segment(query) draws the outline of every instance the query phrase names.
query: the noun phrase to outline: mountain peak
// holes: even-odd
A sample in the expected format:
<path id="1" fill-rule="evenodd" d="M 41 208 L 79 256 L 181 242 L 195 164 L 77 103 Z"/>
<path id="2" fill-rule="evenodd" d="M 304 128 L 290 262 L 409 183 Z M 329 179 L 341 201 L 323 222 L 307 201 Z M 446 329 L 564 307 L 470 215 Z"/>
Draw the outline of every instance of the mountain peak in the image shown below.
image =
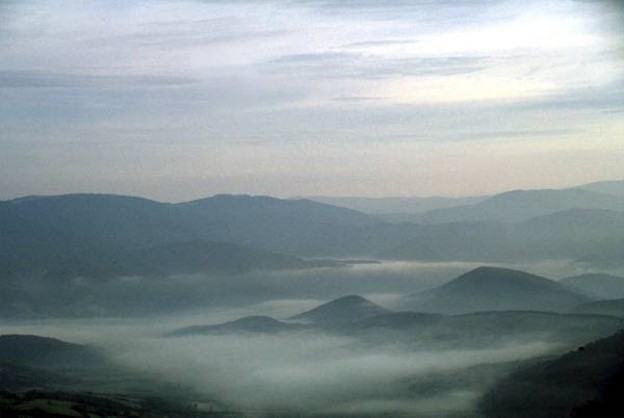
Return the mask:
<path id="1" fill-rule="evenodd" d="M 317 323 L 340 322 L 345 322 L 357 320 L 390 312 L 387 309 L 383 308 L 367 299 L 357 295 L 348 295 L 321 305 L 313 309 L 297 315 L 288 319 Z"/>
<path id="2" fill-rule="evenodd" d="M 480 286 L 487 285 L 498 287 L 511 285 L 515 284 L 520 285 L 527 285 L 529 284 L 550 287 L 558 284 L 547 278 L 518 270 L 499 267 L 485 266 L 481 266 L 470 271 L 459 276 L 459 277 L 443 286 L 449 287 L 469 285 L 471 286 L 476 285 Z"/>
<path id="3" fill-rule="evenodd" d="M 448 313 L 452 314 L 485 311 L 529 310 L 538 311 L 566 311 L 579 304 L 588 302 L 591 298 L 544 277 L 517 270 L 495 267 L 483 266 L 463 274 L 455 279 L 434 289 L 415 295 L 415 306 L 411 307 L 425 312 Z"/>

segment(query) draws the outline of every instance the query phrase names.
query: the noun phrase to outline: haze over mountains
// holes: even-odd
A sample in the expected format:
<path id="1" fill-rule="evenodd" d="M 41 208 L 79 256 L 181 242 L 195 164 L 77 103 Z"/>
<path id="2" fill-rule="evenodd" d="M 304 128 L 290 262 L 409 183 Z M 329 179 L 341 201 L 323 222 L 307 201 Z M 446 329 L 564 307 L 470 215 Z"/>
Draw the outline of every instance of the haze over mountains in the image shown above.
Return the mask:
<path id="1" fill-rule="evenodd" d="M 624 277 L 621 277 L 612 275 L 595 273 L 590 273 L 564 278 L 559 282 L 569 286 L 570 286 L 603 299 L 609 299 L 624 298 Z"/>
<path id="2" fill-rule="evenodd" d="M 178 416 L 303 417 L 459 416 L 498 413 L 514 406 L 513 395 L 486 405 L 492 389 L 505 394 L 518 383 L 516 369 L 533 376 L 532 365 L 543 358 L 554 358 L 573 348 L 620 331 L 624 325 L 622 299 L 624 214 L 618 182 L 563 190 L 517 191 L 472 201 L 454 201 L 455 207 L 444 207 L 450 200 L 415 201 L 410 211 L 429 204 L 426 212 L 407 214 L 418 222 L 398 222 L 397 214 L 369 213 L 304 199 L 286 200 L 263 196 L 220 195 L 175 205 L 136 197 L 88 194 L 24 198 L 0 202 L 0 314 L 11 329 L 47 330 L 38 324 L 70 318 L 69 323 L 94 327 L 94 333 L 119 326 L 116 342 L 108 344 L 106 335 L 91 337 L 106 348 L 101 350 L 32 335 L 0 336 L 1 373 L 8 394 L 2 400 L 3 414 L 28 409 L 31 402 L 66 411 L 90 411 L 97 417 L 103 401 L 126 413 Z M 377 210 L 394 209 L 401 201 L 354 201 Z M 560 275 L 533 274 L 551 264 L 562 266 Z M 146 401 L 144 393 L 154 389 L 160 398 L 157 404 Z M 555 361 L 555 371 L 568 369 Z M 96 394 L 80 392 L 95 387 Z"/>
<path id="3" fill-rule="evenodd" d="M 519 221 L 572 208 L 579 209 L 603 209 L 622 210 L 624 201 L 620 198 L 624 197 L 624 180 L 593 183 L 566 189 L 516 190 L 490 196 L 450 198 L 446 197 L 437 197 L 419 198 L 415 197 L 381 198 L 369 198 L 314 196 L 309 198 L 321 202 L 353 209 L 388 219 L 397 219 L 416 222 L 439 223 L 458 221 Z"/>
<path id="4" fill-rule="evenodd" d="M 339 259 L 399 260 L 507 263 L 566 260 L 590 271 L 617 271 L 624 266 L 624 195 L 617 193 L 623 181 L 559 190 L 517 191 L 494 196 L 473 205 L 431 210 L 420 217 L 433 223 L 392 223 L 358 211 L 303 199 L 285 200 L 262 196 L 221 195 L 179 204 L 162 203 L 137 197 L 87 194 L 29 197 L 0 202 L 0 265 L 3 313 L 7 315 L 39 311 L 53 313 L 46 306 L 54 303 L 65 308 L 78 304 L 82 313 L 120 307 L 112 293 L 138 292 L 138 285 L 114 280 L 125 278 L 163 278 L 184 275 L 230 276 L 263 272 L 295 271 L 347 267 L 352 264 Z M 200 303 L 203 293 L 187 289 L 188 303 Z M 219 293 L 237 288 L 244 293 L 245 283 L 224 285 Z M 181 294 L 160 307 L 183 305 Z M 161 294 L 168 282 L 151 281 Z M 264 286 L 256 281 L 256 290 Z"/>
<path id="5" fill-rule="evenodd" d="M 3 241 L 2 270 L 9 275 L 19 274 L 23 268 L 50 270 L 48 263 L 66 258 L 77 265 L 94 262 L 93 269 L 106 268 L 104 258 L 114 259 L 111 274 L 137 273 L 130 270 L 152 263 L 140 256 L 168 248 L 175 253 L 177 244 L 190 252 L 194 241 L 201 247 L 200 241 L 223 242 L 297 256 L 370 256 L 406 259 L 444 259 L 503 260 L 515 257 L 542 258 L 583 258 L 600 262 L 599 254 L 610 254 L 622 248 L 624 219 L 624 197 L 576 189 L 509 192 L 489 198 L 475 205 L 426 212 L 421 220 L 434 220 L 439 225 L 405 224 L 396 226 L 360 212 L 305 200 L 283 200 L 267 197 L 235 196 L 221 195 L 180 204 L 167 204 L 139 198 L 107 195 L 72 195 L 24 198 L 1 202 L 0 232 Z M 228 251 L 245 251 L 229 246 Z"/>
<path id="6" fill-rule="evenodd" d="M 0 418 L 540 418 L 623 417 L 624 345 L 624 122 L 624 0 L 362 0 L 0 1 Z"/>
<path id="7" fill-rule="evenodd" d="M 353 337 L 376 344 L 417 344 L 422 347 L 450 347 L 471 345 L 492 347 L 509 341 L 530 340 L 536 338 L 568 344 L 578 343 L 617 331 L 624 326 L 623 320 L 610 314 L 594 315 L 578 315 L 585 306 L 582 302 L 589 299 L 577 294 L 577 300 L 568 306 L 567 311 L 558 313 L 545 303 L 557 300 L 553 297 L 546 297 L 543 304 L 531 303 L 530 296 L 520 289 L 507 289 L 506 303 L 501 300 L 493 310 L 489 305 L 468 307 L 472 301 L 465 302 L 464 309 L 446 310 L 448 314 L 425 313 L 417 308 L 407 311 L 393 311 L 382 307 L 360 296 L 355 295 L 345 296 L 320 305 L 308 311 L 280 320 L 266 316 L 249 316 L 218 324 L 186 326 L 166 333 L 168 337 L 225 335 L 283 334 L 294 333 L 304 335 L 325 332 Z M 542 280 L 520 272 L 512 272 L 519 276 L 518 281 L 534 282 Z M 466 290 L 467 294 L 480 288 Z M 436 311 L 445 310 L 443 306 Z M 467 280 L 462 276 L 458 280 Z M 529 305 L 534 309 L 525 309 Z"/>

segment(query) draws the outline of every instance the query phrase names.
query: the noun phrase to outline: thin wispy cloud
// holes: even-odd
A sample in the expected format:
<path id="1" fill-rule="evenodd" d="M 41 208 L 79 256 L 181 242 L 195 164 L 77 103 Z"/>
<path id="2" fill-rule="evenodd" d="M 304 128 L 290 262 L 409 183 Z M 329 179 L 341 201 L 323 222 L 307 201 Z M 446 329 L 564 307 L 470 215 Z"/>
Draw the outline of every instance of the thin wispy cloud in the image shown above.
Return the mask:
<path id="1" fill-rule="evenodd" d="M 530 146 L 535 139 L 547 137 L 574 145 L 599 135 L 592 170 L 575 173 L 542 171 L 549 187 L 624 176 L 624 171 L 599 164 L 599 155 L 611 155 L 623 135 L 618 116 L 623 106 L 624 59 L 618 2 L 572 0 L 545 4 L 537 1 L 366 1 L 300 0 L 289 2 L 239 0 L 226 2 L 188 0 L 141 3 L 97 2 L 74 3 L 61 8 L 48 1 L 7 2 L 0 10 L 0 142 L 11 145 L 3 155 L 1 172 L 4 197 L 49 191 L 49 185 L 34 180 L 41 176 L 57 184 L 54 190 L 91 190 L 126 192 L 131 189 L 110 185 L 105 162 L 131 173 L 139 194 L 172 200 L 191 198 L 201 183 L 208 192 L 240 192 L 291 195 L 316 194 L 327 173 L 333 173 L 334 193 L 350 194 L 354 179 L 367 177 L 367 169 L 343 151 L 349 149 L 366 150 L 368 155 L 400 148 L 409 137 L 412 165 L 420 165 L 429 145 L 478 140 L 498 140 L 500 132 L 522 131 L 522 135 L 504 135 L 515 147 Z M 388 188 L 388 194 L 428 194 L 421 179 L 440 188 L 435 194 L 458 193 L 451 175 L 403 172 L 407 179 L 397 179 L 394 168 L 378 166 L 377 173 L 383 184 L 405 186 Z M 297 174 L 283 164 L 291 146 L 304 156 Z M 171 180 L 174 195 L 149 185 L 155 172 Z M 162 165 L 161 151 L 147 148 L 149 144 L 169 144 L 177 154 Z M 454 167 L 468 178 L 476 178 L 476 160 Z M 54 144 L 100 144 L 98 149 L 67 150 Z M 507 177 L 507 184 L 539 187 L 535 180 Z M 134 157 L 120 154 L 111 144 L 130 143 Z M 198 161 L 212 161 L 212 155 L 228 155 L 229 164 L 202 164 Z M 359 189 L 361 194 L 380 194 L 380 186 Z M 492 186 L 482 182 L 476 193 L 496 192 Z M 111 160 L 94 165 L 91 155 Z M 53 164 L 36 162 L 44 153 Z M 253 161 L 262 154 L 262 164 Z M 178 187 L 186 181 L 194 185 Z"/>

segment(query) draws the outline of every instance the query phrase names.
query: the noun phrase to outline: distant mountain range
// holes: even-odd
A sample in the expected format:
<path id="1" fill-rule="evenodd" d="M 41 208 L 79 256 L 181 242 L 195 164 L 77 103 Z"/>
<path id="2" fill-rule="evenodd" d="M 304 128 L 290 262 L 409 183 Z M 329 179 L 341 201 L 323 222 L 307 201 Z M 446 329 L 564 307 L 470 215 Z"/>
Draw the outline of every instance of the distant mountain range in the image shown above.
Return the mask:
<path id="1" fill-rule="evenodd" d="M 520 221 L 569 209 L 604 209 L 620 211 L 624 210 L 624 180 L 598 182 L 565 189 L 516 190 L 490 196 L 451 198 L 447 197 L 394 197 L 378 198 L 311 196 L 311 200 L 352 209 L 381 217 L 386 220 L 425 223 L 439 223 L 473 221 Z"/>
<path id="2" fill-rule="evenodd" d="M 419 220 L 428 223 L 442 223 L 468 221 L 499 221 L 508 222 L 521 221 L 570 209 L 598 209 L 620 211 L 624 211 L 624 195 L 615 195 L 576 188 L 574 189 L 548 190 L 523 190 L 513 191 L 493 196 L 474 205 L 435 210 L 425 213 Z"/>
<path id="3" fill-rule="evenodd" d="M 384 198 L 350 197 L 312 196 L 307 198 L 311 200 L 323 203 L 352 209 L 377 216 L 382 216 L 386 219 L 394 217 L 397 218 L 410 219 L 409 215 L 415 215 L 424 213 L 432 210 L 476 204 L 486 199 L 488 196 L 476 197 L 462 197 L 456 198 L 436 196 L 437 197 L 388 197 Z"/>
<path id="4" fill-rule="evenodd" d="M 613 208 L 624 209 L 624 197 L 600 195 L 598 200 L 593 192 L 568 188 L 563 191 L 512 192 L 491 198 L 467 209 L 456 207 L 456 212 L 479 214 L 454 217 L 453 222 L 433 225 L 385 223 L 371 216 L 352 210 L 304 200 L 285 200 L 263 197 L 221 195 L 182 204 L 167 204 L 134 197 L 103 195 L 74 195 L 23 198 L 0 203 L 0 270 L 4 277 L 41 275 L 105 277 L 181 273 L 198 270 L 215 271 L 237 270 L 227 266 L 227 257 L 220 257 L 221 267 L 212 263 L 209 256 L 221 245 L 221 252 L 230 254 L 232 258 L 245 259 L 243 271 L 261 268 L 307 267 L 303 261 L 284 257 L 279 262 L 275 255 L 249 252 L 255 249 L 295 256 L 339 257 L 366 256 L 376 258 L 431 260 L 485 260 L 497 261 L 556 258 L 578 259 L 589 264 L 616 265 L 623 262 L 619 256 L 624 247 L 624 213 Z M 541 216 L 514 223 L 500 223 L 499 219 L 526 218 L 537 214 Z M 583 202 L 577 202 L 571 196 L 581 193 Z M 500 215 L 502 211 L 512 211 L 515 215 Z M 175 255 L 178 260 L 167 262 Z M 263 257 L 274 260 L 265 263 Z M 430 211 L 429 217 L 439 216 Z"/>
<path id="5" fill-rule="evenodd" d="M 40 310 L 53 299 L 65 305 L 65 298 L 78 298 L 87 311 L 91 310 L 86 284 L 127 277 L 158 278 L 189 274 L 236 275 L 252 272 L 334 267 L 345 263 L 333 259 L 373 259 L 434 261 L 523 262 L 554 259 L 573 260 L 590 270 L 624 268 L 624 194 L 617 194 L 623 181 L 559 190 L 517 191 L 493 196 L 475 204 L 426 212 L 421 217 L 429 223 L 392 223 L 358 211 L 303 199 L 285 200 L 265 196 L 223 195 L 176 204 L 162 203 L 137 197 L 91 194 L 27 197 L 0 202 L 0 311 L 1 315 L 27 314 Z M 105 303 L 115 304 L 112 294 Z M 54 315 L 53 308 L 45 314 Z"/>
<path id="6" fill-rule="evenodd" d="M 152 275 L 197 272 L 238 272 L 259 269 L 305 268 L 319 265 L 306 262 L 296 257 L 276 254 L 274 247 L 296 254 L 298 248 L 319 240 L 324 241 L 345 233 L 351 229 L 378 224 L 375 219 L 354 211 L 307 201 L 286 201 L 267 197 L 223 196 L 175 205 L 156 202 L 141 198 L 105 195 L 66 195 L 47 197 L 32 197 L 0 202 L 0 272 L 4 278 L 25 276 L 72 277 L 83 276 L 101 278 L 129 275 Z"/>

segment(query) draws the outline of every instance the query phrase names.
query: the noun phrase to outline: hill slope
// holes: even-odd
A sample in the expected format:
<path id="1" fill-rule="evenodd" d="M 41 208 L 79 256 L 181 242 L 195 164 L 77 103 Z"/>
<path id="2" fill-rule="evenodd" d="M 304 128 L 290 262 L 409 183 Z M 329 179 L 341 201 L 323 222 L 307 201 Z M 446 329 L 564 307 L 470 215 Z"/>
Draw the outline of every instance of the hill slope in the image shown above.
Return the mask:
<path id="1" fill-rule="evenodd" d="M 482 408 L 487 417 L 533 417 L 538 418 L 579 417 L 624 417 L 624 406 L 621 402 L 621 394 L 624 389 L 624 332 L 620 332 L 612 336 L 587 345 L 576 351 L 571 352 L 557 359 L 535 365 L 512 374 L 493 388 L 482 400 Z"/>
<path id="2" fill-rule="evenodd" d="M 104 277 L 129 275 L 156 274 L 163 268 L 156 267 L 152 256 L 158 252 L 168 258 L 166 252 L 181 255 L 180 243 L 207 241 L 231 242 L 235 244 L 278 252 L 282 250 L 290 254 L 314 249 L 320 251 L 335 239 L 338 248 L 349 230 L 379 223 L 376 219 L 355 211 L 303 200 L 293 201 L 263 197 L 222 195 L 181 204 L 162 203 L 136 197 L 92 194 L 30 197 L 0 202 L 0 272 L 3 278 L 42 275 L 64 277 Z M 208 256 L 216 245 L 198 244 L 197 248 L 185 245 L 187 261 L 197 267 L 202 263 L 209 269 L 218 266 L 206 266 Z M 231 245 L 222 252 L 238 253 L 245 252 L 251 259 L 251 248 L 234 250 Z M 287 265 L 297 264 L 294 259 L 283 259 Z M 180 262 L 181 272 L 187 271 L 189 266 Z M 204 257 L 197 255 L 202 250 Z"/>
<path id="3" fill-rule="evenodd" d="M 577 187 L 581 189 L 616 195 L 624 195 L 624 180 L 615 180 L 613 181 L 604 181 L 592 183 L 584 185 Z"/>
<path id="4" fill-rule="evenodd" d="M 589 302 L 591 298 L 568 288 L 556 282 L 543 277 L 519 271 L 501 268 L 485 267 L 479 267 L 443 285 L 428 291 L 413 296 L 406 302 L 411 309 L 425 312 L 446 313 L 454 314 L 484 311 L 529 310 L 540 311 L 566 311 L 583 303 Z"/>
<path id="5" fill-rule="evenodd" d="M 356 295 L 350 295 L 334 300 L 302 313 L 289 318 L 291 320 L 309 323 L 317 323 L 315 324 L 350 322 L 382 314 L 389 313 L 390 311 L 366 299 Z"/>
<path id="6" fill-rule="evenodd" d="M 520 221 L 561 211 L 574 208 L 585 209 L 598 209 L 620 211 L 624 211 L 624 196 L 615 195 L 580 189 L 562 189 L 558 190 L 519 190 L 507 192 L 493 196 L 475 205 L 429 211 L 421 217 L 422 221 L 430 223 L 439 223 L 465 221 L 503 221 L 507 222 Z"/>
<path id="7" fill-rule="evenodd" d="M 624 298 L 618 299 L 604 300 L 592 302 L 578 306 L 573 309 L 573 312 L 588 314 L 610 315 L 619 317 L 624 318 Z"/>
<path id="8" fill-rule="evenodd" d="M 59 368 L 82 366 L 94 367 L 102 365 L 103 360 L 103 356 L 95 350 L 86 346 L 66 342 L 52 338 L 29 335 L 17 335 L 0 335 L 0 363 L 5 364 L 34 367 Z"/>
<path id="9" fill-rule="evenodd" d="M 624 298 L 624 278 L 616 276 L 605 274 L 590 273 L 571 277 L 564 278 L 559 282 L 585 292 L 590 293 L 604 299 Z"/>

